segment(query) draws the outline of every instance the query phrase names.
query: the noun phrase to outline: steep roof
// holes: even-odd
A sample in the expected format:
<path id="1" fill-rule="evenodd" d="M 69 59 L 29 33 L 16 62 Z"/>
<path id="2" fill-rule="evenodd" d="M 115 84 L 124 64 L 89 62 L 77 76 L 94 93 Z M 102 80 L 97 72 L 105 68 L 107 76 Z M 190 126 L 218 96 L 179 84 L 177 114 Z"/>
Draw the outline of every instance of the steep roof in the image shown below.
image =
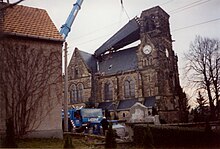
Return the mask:
<path id="1" fill-rule="evenodd" d="M 87 66 L 90 70 L 90 71 L 95 72 L 98 70 L 96 69 L 97 67 L 96 68 L 97 64 L 97 61 L 93 55 L 89 53 L 82 51 L 79 50 L 79 52 L 82 58 Z"/>
<path id="2" fill-rule="evenodd" d="M 39 38 L 43 39 L 59 41 L 63 41 L 63 39 L 59 32 L 50 18 L 46 11 L 42 9 L 34 8 L 20 5 L 16 5 L 11 8 L 6 9 L 4 14 L 3 31 L 5 33 L 10 35 L 21 36 L 29 37 L 34 38 Z"/>
<path id="3" fill-rule="evenodd" d="M 120 100 L 120 101 L 117 108 L 118 111 L 123 110 L 127 110 L 131 108 L 137 101 L 138 103 L 138 100 L 136 99 L 126 99 L 124 100 Z"/>
<path id="4" fill-rule="evenodd" d="M 138 62 L 136 52 L 137 47 L 133 47 L 128 49 L 118 51 L 116 52 L 110 53 L 104 56 L 103 60 L 99 63 L 99 72 L 102 73 L 109 75 L 111 74 L 115 74 L 121 72 L 130 70 L 134 70 L 138 68 Z"/>
<path id="5" fill-rule="evenodd" d="M 114 111 L 115 108 L 116 110 L 116 105 L 113 104 L 113 102 L 101 102 L 100 104 L 99 102 L 98 108 L 102 108 L 102 110 L 105 110 L 106 109 L 110 111 Z"/>

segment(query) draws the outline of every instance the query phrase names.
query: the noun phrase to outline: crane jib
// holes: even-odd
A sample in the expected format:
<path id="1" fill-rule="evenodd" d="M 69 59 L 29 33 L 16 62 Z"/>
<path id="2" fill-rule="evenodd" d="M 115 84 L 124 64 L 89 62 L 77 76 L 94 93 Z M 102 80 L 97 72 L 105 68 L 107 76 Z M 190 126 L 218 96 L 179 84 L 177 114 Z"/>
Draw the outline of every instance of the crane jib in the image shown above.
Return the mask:
<path id="1" fill-rule="evenodd" d="M 65 40 L 66 38 L 68 35 L 68 34 L 71 30 L 72 23 L 73 23 L 76 17 L 78 12 L 81 8 L 81 7 L 83 0 L 76 0 L 78 1 L 74 4 L 72 9 L 65 23 L 65 24 L 62 25 L 60 30 L 60 34 L 64 37 Z"/>

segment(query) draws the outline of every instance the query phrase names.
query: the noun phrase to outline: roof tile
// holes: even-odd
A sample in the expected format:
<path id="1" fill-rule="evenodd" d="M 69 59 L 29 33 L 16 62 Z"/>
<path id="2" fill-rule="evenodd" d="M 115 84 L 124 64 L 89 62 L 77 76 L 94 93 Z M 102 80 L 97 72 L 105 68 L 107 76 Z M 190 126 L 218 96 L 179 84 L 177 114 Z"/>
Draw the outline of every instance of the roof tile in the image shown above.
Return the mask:
<path id="1" fill-rule="evenodd" d="M 7 9 L 5 13 L 4 22 L 3 32 L 7 33 L 25 35 L 29 36 L 33 36 L 47 38 L 53 40 L 63 40 L 63 39 L 59 32 L 50 18 L 46 11 L 42 9 L 34 8 L 20 5 L 16 5 L 16 6 Z"/>

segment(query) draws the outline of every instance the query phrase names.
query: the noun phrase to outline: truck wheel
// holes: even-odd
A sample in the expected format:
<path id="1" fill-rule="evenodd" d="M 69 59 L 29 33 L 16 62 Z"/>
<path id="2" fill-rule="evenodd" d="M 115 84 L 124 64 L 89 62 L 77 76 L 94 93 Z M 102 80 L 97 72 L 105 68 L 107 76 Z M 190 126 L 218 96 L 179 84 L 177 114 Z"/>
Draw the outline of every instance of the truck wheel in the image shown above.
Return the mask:
<path id="1" fill-rule="evenodd" d="M 86 129 L 84 127 L 79 127 L 74 130 L 78 133 L 84 132 L 83 131 Z"/>

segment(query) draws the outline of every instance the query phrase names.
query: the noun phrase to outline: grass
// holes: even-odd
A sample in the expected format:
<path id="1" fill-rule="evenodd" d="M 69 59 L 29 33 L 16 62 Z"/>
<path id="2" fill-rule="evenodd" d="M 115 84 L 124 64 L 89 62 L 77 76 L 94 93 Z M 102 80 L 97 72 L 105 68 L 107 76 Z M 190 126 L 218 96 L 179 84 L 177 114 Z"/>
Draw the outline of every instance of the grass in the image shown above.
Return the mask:
<path id="1" fill-rule="evenodd" d="M 17 141 L 18 147 L 21 148 L 63 148 L 63 140 L 59 139 L 39 139 L 35 138 L 37 139 L 22 139 Z"/>
<path id="2" fill-rule="evenodd" d="M 18 147 L 19 148 L 63 148 L 64 142 L 64 140 L 58 139 L 40 139 L 34 138 L 36 139 L 22 139 L 17 141 Z M 84 140 L 78 139 L 73 139 L 73 144 L 75 148 L 86 149 L 92 148 L 91 147 L 91 145 L 86 143 Z"/>

